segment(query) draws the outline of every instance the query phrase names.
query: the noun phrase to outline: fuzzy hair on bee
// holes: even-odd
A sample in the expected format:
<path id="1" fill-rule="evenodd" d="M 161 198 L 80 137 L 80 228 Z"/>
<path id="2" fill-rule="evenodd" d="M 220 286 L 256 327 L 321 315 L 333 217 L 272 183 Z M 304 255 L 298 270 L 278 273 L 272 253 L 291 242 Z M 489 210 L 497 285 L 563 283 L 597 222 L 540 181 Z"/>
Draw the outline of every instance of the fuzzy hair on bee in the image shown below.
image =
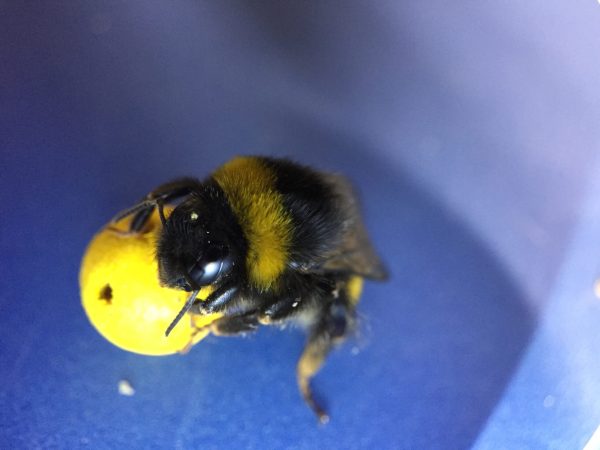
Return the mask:
<path id="1" fill-rule="evenodd" d="M 312 396 L 310 381 L 321 367 L 331 349 L 351 333 L 356 320 L 356 309 L 364 279 L 383 280 L 388 276 L 384 266 L 371 245 L 361 217 L 357 198 L 349 182 L 342 176 L 318 171 L 284 159 L 253 156 L 232 158 L 203 181 L 192 178 L 183 178 L 161 185 L 148 194 L 141 202 L 117 215 L 114 222 L 132 215 L 131 232 L 141 232 L 156 207 L 160 212 L 162 227 L 157 244 L 158 277 L 162 285 L 191 292 L 188 301 L 166 331 L 167 336 L 188 311 L 198 314 L 222 313 L 222 317 L 210 325 L 210 331 L 217 335 L 236 335 L 251 332 L 261 325 L 284 324 L 292 320 L 307 328 L 307 343 L 297 365 L 297 381 L 303 397 L 322 423 L 328 422 L 328 415 Z M 211 286 L 211 293 L 203 302 L 196 298 L 201 288 Z M 164 205 L 176 205 L 166 218 Z"/>

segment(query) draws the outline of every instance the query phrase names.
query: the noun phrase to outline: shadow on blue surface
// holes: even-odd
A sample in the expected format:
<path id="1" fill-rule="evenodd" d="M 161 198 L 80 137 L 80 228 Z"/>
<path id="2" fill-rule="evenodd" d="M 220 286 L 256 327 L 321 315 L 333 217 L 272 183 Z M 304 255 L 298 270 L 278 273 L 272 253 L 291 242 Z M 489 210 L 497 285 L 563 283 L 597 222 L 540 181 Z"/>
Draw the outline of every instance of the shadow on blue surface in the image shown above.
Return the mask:
<path id="1" fill-rule="evenodd" d="M 3 353 L 1 443 L 7 445 L 72 447 L 88 443 L 92 446 L 223 447 L 348 447 L 465 448 L 474 441 L 500 396 L 534 327 L 519 291 L 486 248 L 463 224 L 410 182 L 408 177 L 353 141 L 296 117 L 286 116 L 282 126 L 297 152 L 287 153 L 298 160 L 347 173 L 361 189 L 369 227 L 392 273 L 391 281 L 383 285 L 368 284 L 361 305 L 364 336 L 333 354 L 325 370 L 316 378 L 316 389 L 329 406 L 333 422 L 320 429 L 296 392 L 294 367 L 303 342 L 302 333 L 267 329 L 248 339 L 207 339 L 186 356 L 154 358 L 128 354 L 110 346 L 89 326 L 79 305 L 76 276 L 82 251 L 93 232 L 117 210 L 136 199 L 150 186 L 178 174 L 208 171 L 230 155 L 203 154 L 204 163 L 188 164 L 186 151 L 171 150 L 168 170 L 159 143 L 150 149 L 134 149 L 128 157 L 139 162 L 135 170 L 119 164 L 99 177 L 88 177 L 85 170 L 64 173 L 65 183 L 57 183 L 54 175 L 64 166 L 50 155 L 24 151 L 18 161 L 31 174 L 36 174 L 38 196 L 29 198 L 28 211 L 44 210 L 52 203 L 44 226 L 24 229 L 18 213 L 3 221 L 3 233 L 16 239 L 3 242 L 3 250 L 10 256 L 12 284 L 4 287 L 0 335 Z M 130 379 L 137 391 L 133 398 L 119 397 L 115 388 L 120 378 Z M 81 168 L 94 163 L 94 152 L 73 155 L 74 165 Z M 27 191 L 22 172 L 16 169 L 14 179 L 5 180 Z M 119 150 L 104 149 L 104 157 L 111 161 L 120 158 Z M 113 199 L 107 198 L 105 186 L 123 186 L 123 192 L 112 191 Z M 9 199 L 9 208 L 19 212 L 19 201 Z M 355 345 L 363 349 L 356 355 L 349 350 Z M 77 195 L 72 195 L 72 185 L 81 187 Z M 30 282 L 28 268 L 34 270 L 34 282 Z"/>

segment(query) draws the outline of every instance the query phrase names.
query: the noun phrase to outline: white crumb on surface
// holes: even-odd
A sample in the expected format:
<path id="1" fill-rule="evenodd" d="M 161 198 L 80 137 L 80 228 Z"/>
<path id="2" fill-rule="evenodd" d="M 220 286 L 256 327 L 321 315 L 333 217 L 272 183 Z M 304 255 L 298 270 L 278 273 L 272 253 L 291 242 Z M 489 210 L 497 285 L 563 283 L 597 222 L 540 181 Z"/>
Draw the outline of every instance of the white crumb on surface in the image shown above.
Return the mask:
<path id="1" fill-rule="evenodd" d="M 127 396 L 132 396 L 135 394 L 135 390 L 129 381 L 125 379 L 123 379 L 119 381 L 118 386 L 118 391 L 120 395 Z"/>

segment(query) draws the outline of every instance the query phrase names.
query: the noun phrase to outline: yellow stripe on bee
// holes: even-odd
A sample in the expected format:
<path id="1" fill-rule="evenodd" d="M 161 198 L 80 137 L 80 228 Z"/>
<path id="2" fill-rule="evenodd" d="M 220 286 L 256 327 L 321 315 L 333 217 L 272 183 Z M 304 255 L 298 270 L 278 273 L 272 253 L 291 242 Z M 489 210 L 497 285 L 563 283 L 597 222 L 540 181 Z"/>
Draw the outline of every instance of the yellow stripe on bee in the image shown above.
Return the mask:
<path id="1" fill-rule="evenodd" d="M 347 283 L 347 291 L 349 299 L 352 304 L 357 304 L 359 300 L 362 293 L 363 286 L 364 280 L 361 276 L 352 276 Z"/>
<path id="2" fill-rule="evenodd" d="M 265 289 L 270 287 L 284 270 L 288 260 L 288 251 L 292 235 L 292 221 L 283 204 L 282 195 L 275 189 L 276 174 L 258 159 L 251 157 L 237 157 L 222 166 L 214 173 L 213 177 L 226 194 L 231 207 L 239 222 L 248 243 L 248 251 L 246 262 L 249 279 L 255 286 Z"/>

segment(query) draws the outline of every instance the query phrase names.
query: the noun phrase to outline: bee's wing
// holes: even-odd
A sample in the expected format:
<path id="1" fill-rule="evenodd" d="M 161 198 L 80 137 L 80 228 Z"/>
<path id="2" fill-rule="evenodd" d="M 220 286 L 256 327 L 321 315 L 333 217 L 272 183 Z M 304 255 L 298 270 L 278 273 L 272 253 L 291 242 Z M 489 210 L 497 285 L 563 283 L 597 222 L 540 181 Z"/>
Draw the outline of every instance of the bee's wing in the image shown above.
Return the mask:
<path id="1" fill-rule="evenodd" d="M 327 179 L 335 188 L 338 193 L 341 203 L 341 208 L 345 214 L 343 234 L 340 244 L 326 256 L 325 260 L 321 265 L 321 270 L 328 271 L 339 271 L 351 273 L 372 279 L 383 280 L 388 276 L 387 270 L 375 251 L 370 241 L 361 216 L 360 206 L 354 189 L 347 179 L 339 175 L 326 175 Z"/>

